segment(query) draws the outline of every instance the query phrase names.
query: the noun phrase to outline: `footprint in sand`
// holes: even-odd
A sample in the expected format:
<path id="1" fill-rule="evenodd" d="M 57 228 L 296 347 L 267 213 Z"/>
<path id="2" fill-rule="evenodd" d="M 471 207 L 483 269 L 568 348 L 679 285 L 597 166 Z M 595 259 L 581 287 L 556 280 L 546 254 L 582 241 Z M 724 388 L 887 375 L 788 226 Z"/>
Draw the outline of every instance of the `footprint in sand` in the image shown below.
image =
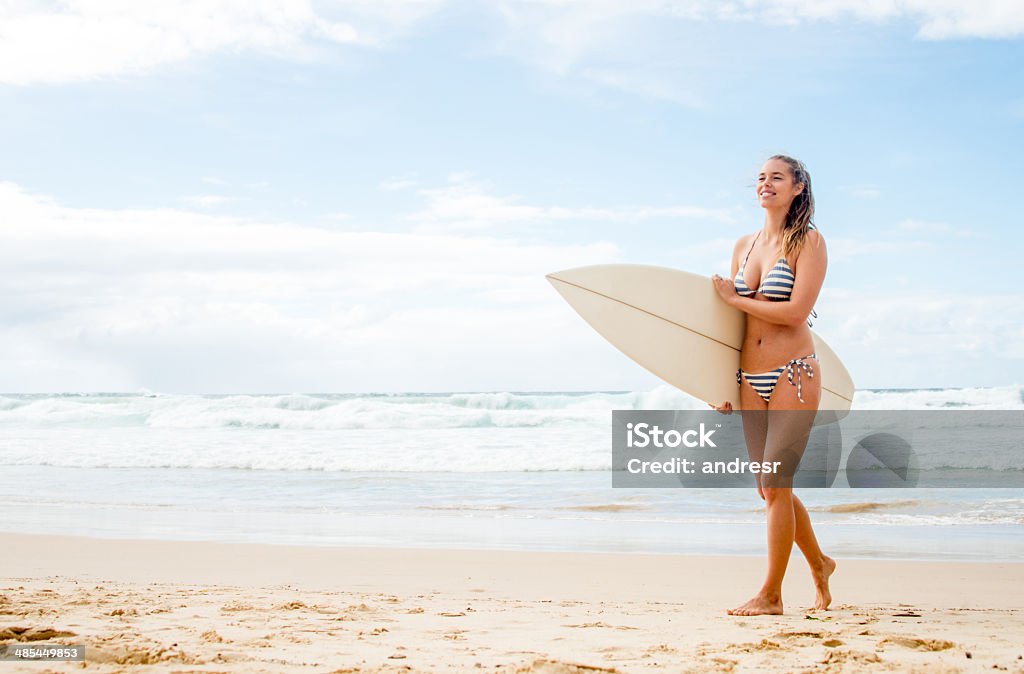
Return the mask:
<path id="1" fill-rule="evenodd" d="M 132 616 L 138 616 L 138 611 L 134 608 L 129 608 L 127 609 L 121 608 L 115 609 L 106 615 L 113 616 L 119 616 L 123 617 Z"/>
<path id="2" fill-rule="evenodd" d="M 86 649 L 85 660 L 89 662 L 109 664 L 132 665 L 145 665 L 174 662 L 184 664 L 196 664 L 196 659 L 188 655 L 174 645 L 167 647 L 155 643 L 147 647 L 111 643 L 108 639 L 108 644 L 101 646 L 91 646 Z"/>
<path id="3" fill-rule="evenodd" d="M 777 642 L 766 639 L 763 639 L 757 643 L 748 642 L 739 644 L 733 644 L 723 650 L 735 653 L 748 653 L 780 650 L 783 647 Z"/>
<path id="4" fill-rule="evenodd" d="M 839 666 L 840 670 L 845 669 L 847 665 L 855 664 L 874 664 L 881 663 L 882 659 L 876 653 L 871 653 L 855 651 L 851 651 L 829 650 L 819 662 L 822 664 Z"/>
<path id="5" fill-rule="evenodd" d="M 652 646 L 644 650 L 644 652 L 649 654 L 664 653 L 673 653 L 677 652 L 677 649 L 668 645 L 668 644 L 663 643 L 655 646 Z"/>
<path id="6" fill-rule="evenodd" d="M 517 668 L 514 674 L 598 674 L 602 673 L 617 674 L 619 670 L 610 668 L 545 659 L 538 659 L 529 664 Z"/>
<path id="7" fill-rule="evenodd" d="M 787 632 L 780 632 L 774 635 L 775 638 L 782 638 L 786 639 L 793 638 L 799 638 L 820 639 L 824 636 L 822 632 L 812 631 L 805 631 Z"/>
<path id="8" fill-rule="evenodd" d="M 956 645 L 950 641 L 933 639 L 922 639 L 914 637 L 887 637 L 878 642 L 879 647 L 883 647 L 887 644 L 892 644 L 915 650 L 926 651 L 932 652 L 946 650 L 952 648 Z"/>
<path id="9" fill-rule="evenodd" d="M 12 626 L 14 627 L 0 628 L 0 641 L 16 641 L 21 642 L 42 641 L 54 638 L 77 636 L 74 632 L 59 630 L 47 627 L 28 627 Z"/>
<path id="10" fill-rule="evenodd" d="M 212 643 L 226 643 L 225 639 L 214 630 L 208 630 L 200 634 L 200 638 L 205 642 Z"/>

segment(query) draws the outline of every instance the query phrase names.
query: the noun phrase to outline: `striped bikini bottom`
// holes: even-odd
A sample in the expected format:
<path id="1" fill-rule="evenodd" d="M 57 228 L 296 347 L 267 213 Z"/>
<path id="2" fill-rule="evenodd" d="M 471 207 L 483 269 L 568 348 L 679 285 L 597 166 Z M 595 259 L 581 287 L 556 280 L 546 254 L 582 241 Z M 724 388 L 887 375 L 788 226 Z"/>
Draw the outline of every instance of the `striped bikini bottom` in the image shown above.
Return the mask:
<path id="1" fill-rule="evenodd" d="M 798 398 L 800 402 L 804 402 L 802 397 L 801 376 L 805 372 L 809 378 L 814 378 L 814 367 L 805 360 L 812 358 L 816 359 L 816 353 L 800 358 L 792 359 L 782 366 L 768 372 L 760 373 L 748 373 L 738 368 L 736 375 L 738 385 L 742 385 L 742 378 L 746 377 L 747 381 L 766 403 L 770 402 L 771 395 L 782 373 L 786 371 L 788 383 L 797 387 Z M 794 383 L 794 372 L 796 380 Z"/>

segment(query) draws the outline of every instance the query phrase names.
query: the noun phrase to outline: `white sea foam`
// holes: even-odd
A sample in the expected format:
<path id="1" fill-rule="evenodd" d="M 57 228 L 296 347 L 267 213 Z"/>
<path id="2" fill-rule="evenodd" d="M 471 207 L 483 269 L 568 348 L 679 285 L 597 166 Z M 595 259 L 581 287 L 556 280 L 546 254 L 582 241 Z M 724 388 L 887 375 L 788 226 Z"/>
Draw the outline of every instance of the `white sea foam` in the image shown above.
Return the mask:
<path id="1" fill-rule="evenodd" d="M 213 395 L 158 394 L 147 391 L 131 394 L 0 395 L 0 465 L 39 466 L 179 468 L 348 472 L 392 472 L 601 471 L 610 469 L 609 435 L 611 410 L 666 409 L 707 409 L 705 404 L 666 385 L 647 391 L 561 393 L 489 392 L 485 393 Z M 991 433 L 984 448 L 958 447 L 952 452 L 940 442 L 945 424 L 962 424 L 962 417 L 938 414 L 915 432 L 915 454 L 921 470 L 952 469 L 1021 470 L 1022 462 L 1016 428 L 1009 428 L 1002 439 Z M 1021 409 L 1021 386 L 986 389 L 952 389 L 940 391 L 862 391 L 857 394 L 855 409 L 889 409 L 960 410 Z"/>
<path id="2" fill-rule="evenodd" d="M 999 387 L 981 388 L 943 389 L 862 390 L 857 391 L 854 398 L 853 410 L 913 410 L 946 409 L 1005 410 L 1017 410 L 1024 409 L 1024 387 L 1017 385 Z"/>
<path id="3" fill-rule="evenodd" d="M 0 397 L 0 427 L 91 426 L 144 426 L 154 428 L 235 428 L 300 430 L 482 428 L 578 426 L 605 422 L 612 409 L 703 409 L 704 404 L 666 385 L 647 392 L 535 393 L 494 392 L 490 393 L 325 395 L 290 394 L 284 395 L 233 395 L 109 394 Z"/>
<path id="4" fill-rule="evenodd" d="M 706 410 L 705 404 L 669 386 L 659 386 L 649 391 L 565 393 L 526 393 L 504 392 L 466 393 L 313 395 L 307 394 L 263 395 L 229 395 L 121 394 L 0 396 L 0 427 L 89 426 L 135 426 L 190 429 L 211 428 L 290 429 L 295 430 L 493 428 L 580 426 L 606 422 L 611 410 L 672 409 Z M 936 409 L 1011 410 L 1024 409 L 1024 394 L 1020 385 L 995 388 L 857 391 L 853 407 L 858 410 L 923 410 Z"/>

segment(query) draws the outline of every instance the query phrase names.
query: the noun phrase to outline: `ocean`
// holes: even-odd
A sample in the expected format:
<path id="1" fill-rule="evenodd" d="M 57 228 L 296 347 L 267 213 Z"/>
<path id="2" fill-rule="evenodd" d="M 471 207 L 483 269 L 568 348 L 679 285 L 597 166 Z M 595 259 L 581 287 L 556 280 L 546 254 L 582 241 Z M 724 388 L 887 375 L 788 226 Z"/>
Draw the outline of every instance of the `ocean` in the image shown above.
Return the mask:
<path id="1" fill-rule="evenodd" d="M 316 545 L 555 550 L 669 554 L 761 555 L 765 550 L 764 511 L 755 489 L 624 489 L 611 487 L 611 410 L 706 409 L 705 405 L 673 388 L 664 385 L 646 392 L 194 395 L 150 393 L 0 394 L 0 531 L 121 538 Z M 1024 488 L 918 489 L 832 489 L 799 489 L 825 551 L 832 556 L 909 559 L 1018 560 L 1024 557 Z M 1024 410 L 1022 386 L 992 388 L 930 390 L 866 390 L 857 392 L 853 409 L 915 410 L 934 409 Z"/>

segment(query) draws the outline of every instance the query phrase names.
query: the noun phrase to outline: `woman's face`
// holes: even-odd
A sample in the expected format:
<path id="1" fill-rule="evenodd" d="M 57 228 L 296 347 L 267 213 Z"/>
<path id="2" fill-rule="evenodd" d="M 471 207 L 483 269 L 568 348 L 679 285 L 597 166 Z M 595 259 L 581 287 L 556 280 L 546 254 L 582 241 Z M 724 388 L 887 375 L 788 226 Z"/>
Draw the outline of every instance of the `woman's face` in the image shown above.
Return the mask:
<path id="1" fill-rule="evenodd" d="M 776 159 L 770 159 L 764 163 L 757 178 L 756 191 L 759 203 L 764 208 L 783 208 L 788 209 L 793 200 L 803 189 L 803 185 L 794 182 L 792 170 L 786 161 Z"/>

